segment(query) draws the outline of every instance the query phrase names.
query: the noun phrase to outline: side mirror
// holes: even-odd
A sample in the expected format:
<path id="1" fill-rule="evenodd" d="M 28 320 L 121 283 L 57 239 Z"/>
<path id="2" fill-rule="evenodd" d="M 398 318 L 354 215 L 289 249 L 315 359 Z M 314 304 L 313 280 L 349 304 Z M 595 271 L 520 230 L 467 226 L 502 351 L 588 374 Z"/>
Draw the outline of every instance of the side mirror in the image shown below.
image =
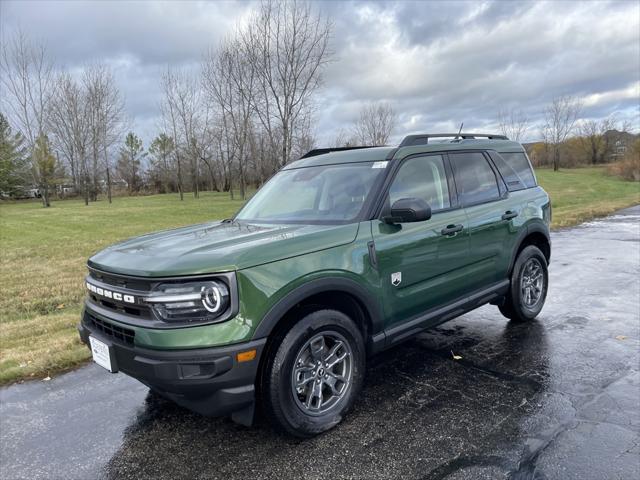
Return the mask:
<path id="1" fill-rule="evenodd" d="M 430 219 L 432 215 L 430 205 L 422 199 L 418 198 L 404 198 L 396 201 L 391 207 L 391 215 L 383 218 L 384 223 L 403 223 L 424 221 Z"/>

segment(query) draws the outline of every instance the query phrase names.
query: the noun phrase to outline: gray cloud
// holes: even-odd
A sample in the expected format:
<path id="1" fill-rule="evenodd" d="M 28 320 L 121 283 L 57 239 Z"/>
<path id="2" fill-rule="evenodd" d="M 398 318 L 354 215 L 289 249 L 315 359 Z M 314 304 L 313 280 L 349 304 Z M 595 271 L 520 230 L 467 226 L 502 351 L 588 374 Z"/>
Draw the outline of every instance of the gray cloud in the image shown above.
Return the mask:
<path id="1" fill-rule="evenodd" d="M 640 81 L 640 5 L 636 2 L 392 2 L 344 2 L 326 1 L 313 4 L 332 20 L 335 61 L 326 69 L 324 86 L 317 98 L 317 135 L 320 143 L 328 142 L 357 117 L 359 108 L 367 102 L 381 100 L 390 102 L 399 114 L 400 124 L 395 138 L 401 138 L 404 133 L 456 128 L 462 120 L 468 128 L 495 128 L 496 110 L 506 105 L 523 109 L 536 121 L 540 121 L 543 106 L 555 96 L 568 93 L 585 99 L 584 117 L 600 118 L 613 114 L 638 121 Z M 4 2 L 0 3 L 0 27 L 4 36 L 19 26 L 44 42 L 57 62 L 73 70 L 97 59 L 111 64 L 135 126 L 147 143 L 157 131 L 160 96 L 160 76 L 166 65 L 189 66 L 197 63 L 205 49 L 225 36 L 251 7 L 252 3 L 226 2 Z"/>

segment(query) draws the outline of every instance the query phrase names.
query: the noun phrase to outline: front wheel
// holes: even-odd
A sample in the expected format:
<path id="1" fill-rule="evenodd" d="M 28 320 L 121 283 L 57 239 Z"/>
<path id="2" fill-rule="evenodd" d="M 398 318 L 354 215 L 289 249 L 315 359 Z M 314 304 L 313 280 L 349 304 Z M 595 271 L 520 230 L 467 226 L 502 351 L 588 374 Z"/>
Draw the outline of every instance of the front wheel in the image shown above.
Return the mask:
<path id="1" fill-rule="evenodd" d="M 543 308 L 546 298 L 548 287 L 548 275 L 547 262 L 543 253 L 535 246 L 531 245 L 524 248 L 518 256 L 512 271 L 510 289 L 503 305 L 498 308 L 504 316 L 512 320 L 521 322 L 530 320 L 536 317 Z"/>
<path id="2" fill-rule="evenodd" d="M 352 406 L 363 383 L 365 364 L 365 349 L 362 335 L 352 320 L 343 313 L 333 310 L 320 310 L 302 317 L 284 337 L 281 343 L 268 362 L 263 391 L 267 412 L 277 428 L 298 437 L 311 437 L 331 428 L 339 423 Z"/>

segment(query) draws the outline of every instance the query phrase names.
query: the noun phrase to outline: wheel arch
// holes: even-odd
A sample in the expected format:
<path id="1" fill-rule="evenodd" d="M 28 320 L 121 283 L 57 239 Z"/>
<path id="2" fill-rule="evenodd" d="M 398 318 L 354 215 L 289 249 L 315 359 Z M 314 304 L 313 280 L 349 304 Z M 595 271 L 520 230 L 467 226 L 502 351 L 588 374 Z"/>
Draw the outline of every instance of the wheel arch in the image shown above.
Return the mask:
<path id="1" fill-rule="evenodd" d="M 362 331 L 366 343 L 370 336 L 382 330 L 382 315 L 377 299 L 361 285 L 355 281 L 347 278 L 331 276 L 312 280 L 296 288 L 287 294 L 273 306 L 270 309 L 261 321 L 253 335 L 253 339 L 268 337 L 281 328 L 283 324 L 291 320 L 292 314 L 300 309 L 309 309 L 314 306 L 334 309 L 342 312 L 351 317 Z"/>
<path id="2" fill-rule="evenodd" d="M 263 318 L 254 333 L 253 339 L 266 337 L 267 341 L 260 359 L 257 378 L 257 389 L 258 395 L 262 395 L 262 388 L 266 371 L 266 366 L 272 354 L 276 351 L 280 341 L 299 316 L 308 313 L 321 307 L 335 309 L 344 313 L 355 321 L 363 336 L 367 354 L 379 350 L 384 341 L 383 326 L 383 319 L 377 299 L 363 287 L 355 281 L 341 277 L 324 277 L 310 281 L 291 291 L 273 306 Z"/>
<path id="3" fill-rule="evenodd" d="M 533 245 L 539 248 L 543 253 L 548 264 L 550 263 L 551 253 L 551 241 L 547 225 L 541 222 L 531 222 L 525 226 L 516 242 L 517 247 L 513 251 L 509 267 L 509 275 L 511 274 L 517 258 L 521 251 L 526 247 L 530 245 Z"/>

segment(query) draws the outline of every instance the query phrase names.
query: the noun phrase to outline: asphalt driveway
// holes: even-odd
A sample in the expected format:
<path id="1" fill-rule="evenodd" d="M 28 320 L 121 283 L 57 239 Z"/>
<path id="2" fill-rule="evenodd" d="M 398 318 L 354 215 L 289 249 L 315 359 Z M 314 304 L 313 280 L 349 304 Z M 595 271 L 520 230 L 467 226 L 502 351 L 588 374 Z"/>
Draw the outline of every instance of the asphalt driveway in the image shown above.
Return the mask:
<path id="1" fill-rule="evenodd" d="M 640 207 L 633 207 L 611 217 L 554 233 L 550 293 L 539 320 L 523 325 L 509 324 L 494 307 L 486 306 L 418 337 L 371 360 L 363 393 L 352 414 L 339 427 L 315 439 L 302 442 L 275 435 L 265 423 L 253 428 L 239 427 L 228 420 L 203 418 L 149 394 L 147 388 L 122 374 L 112 375 L 94 364 L 46 382 L 33 382 L 0 389 L 0 477 L 4 479 L 98 478 L 155 479 L 359 478 L 448 479 L 640 479 Z M 452 353 L 463 358 L 454 361 Z"/>

